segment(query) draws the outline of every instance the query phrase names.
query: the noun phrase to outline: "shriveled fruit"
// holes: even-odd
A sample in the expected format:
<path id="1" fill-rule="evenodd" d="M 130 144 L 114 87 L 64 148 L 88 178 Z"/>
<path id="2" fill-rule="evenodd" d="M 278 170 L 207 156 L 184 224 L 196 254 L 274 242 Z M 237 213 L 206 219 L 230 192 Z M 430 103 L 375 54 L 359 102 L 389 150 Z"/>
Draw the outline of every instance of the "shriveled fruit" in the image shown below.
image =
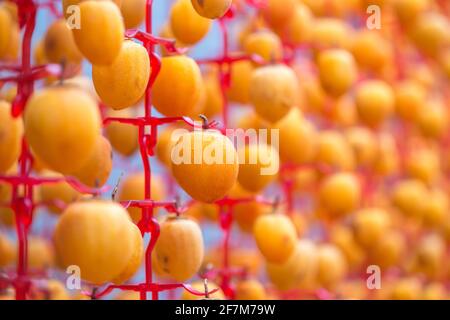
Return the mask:
<path id="1" fill-rule="evenodd" d="M 256 220 L 253 229 L 253 234 L 255 238 L 257 246 L 268 262 L 281 264 L 285 263 L 290 257 L 294 253 L 297 241 L 297 235 L 295 227 L 292 222 L 287 216 L 280 214 L 270 214 L 261 216 Z"/>
<path id="2" fill-rule="evenodd" d="M 50 62 L 55 63 L 74 63 L 78 64 L 82 61 L 83 57 L 81 53 L 78 49 L 75 43 L 72 32 L 67 25 L 65 19 L 59 19 L 54 22 L 48 29 L 43 41 L 43 46 L 46 59 Z"/>
<path id="3" fill-rule="evenodd" d="M 185 281 L 193 277 L 199 270 L 203 261 L 204 251 L 203 237 L 199 226 L 194 222 L 190 220 L 178 217 L 169 217 L 160 224 L 160 234 L 155 247 L 155 253 L 158 262 L 164 272 L 172 278 L 178 281 Z"/>
<path id="4" fill-rule="evenodd" d="M 357 177 L 349 173 L 337 173 L 326 178 L 321 185 L 319 191 L 319 203 L 321 207 L 326 213 L 329 216 L 333 218 L 338 218 L 349 214 L 356 209 L 359 204 L 361 197 L 361 188 Z"/>
<path id="5" fill-rule="evenodd" d="M 319 246 L 317 254 L 318 256 L 318 265 L 317 274 L 318 282 L 327 288 L 332 288 L 338 284 L 341 280 L 345 278 L 348 270 L 347 262 L 344 255 L 340 249 L 334 245 L 330 244 L 326 244 Z"/>
<path id="6" fill-rule="evenodd" d="M 112 170 L 112 150 L 111 145 L 105 137 L 102 136 L 97 139 L 97 144 L 94 151 L 91 156 L 85 164 L 78 170 L 71 174 L 74 176 L 81 182 L 86 185 L 92 187 L 100 187 L 104 185 L 107 181 Z"/>
<path id="7" fill-rule="evenodd" d="M 82 54 L 94 65 L 108 65 L 112 64 L 119 54 L 121 49 L 124 35 L 124 25 L 119 8 L 113 3 L 109 1 L 96 1 L 90 0 L 79 3 L 80 17 L 80 28 L 76 28 L 72 29 L 75 41 Z"/>
<path id="8" fill-rule="evenodd" d="M 258 31 L 247 36 L 244 43 L 244 49 L 247 54 L 252 55 L 252 54 L 260 56 L 266 62 L 270 62 L 279 61 L 282 57 L 282 45 L 281 41 L 276 34 L 272 33 L 273 32 L 262 30 L 264 31 Z"/>
<path id="9" fill-rule="evenodd" d="M 217 284 L 211 281 L 208 281 L 207 285 L 208 289 L 208 292 L 218 289 L 217 291 L 211 294 L 209 294 L 209 299 L 221 300 L 225 300 L 225 296 L 222 290 Z M 205 298 L 205 296 L 198 296 L 188 292 L 188 291 L 184 290 L 181 296 L 181 300 L 200 300 Z M 205 286 L 204 281 L 197 281 L 193 283 L 192 282 L 191 287 L 197 291 L 201 292 L 205 292 Z"/>
<path id="10" fill-rule="evenodd" d="M 106 282 L 122 283 L 132 276 L 140 266 L 143 254 L 143 243 L 140 231 L 132 222 L 124 208 L 118 204 L 112 202 L 96 200 L 87 202 L 80 202 L 70 205 L 63 213 L 57 224 L 54 235 L 54 239 L 58 260 L 62 267 L 66 267 L 70 265 L 76 265 L 80 267 L 82 279 L 95 284 L 102 284 Z"/>
<path id="11" fill-rule="evenodd" d="M 356 64 L 352 55 L 347 51 L 340 49 L 330 49 L 324 51 L 319 54 L 318 59 L 319 78 L 322 86 L 328 94 L 337 97 L 346 93 L 355 82 L 357 77 L 357 71 Z"/>
<path id="12" fill-rule="evenodd" d="M 201 16 L 197 13 L 192 5 L 190 0 L 177 0 L 173 5 L 170 14 L 170 22 L 172 31 L 176 39 L 187 45 L 194 45 L 205 37 L 209 31 L 211 24 L 211 20 Z"/>
<path id="13" fill-rule="evenodd" d="M 114 150 L 124 156 L 130 156 L 139 148 L 138 141 L 138 128 L 132 125 L 116 122 L 111 122 L 106 126 L 105 131 L 106 135 L 112 146 Z M 129 109 L 124 109 L 118 111 L 108 110 L 108 116 L 111 117 L 125 118 L 129 118 L 133 117 L 133 110 Z"/>
<path id="14" fill-rule="evenodd" d="M 201 99 L 202 81 L 200 70 L 198 66 L 194 60 L 185 56 L 173 56 L 162 58 L 161 70 L 153 86 L 154 102 L 155 108 L 161 113 L 167 116 L 182 116 L 195 114 L 197 108 Z M 172 81 L 176 77 L 178 81 Z"/>
<path id="15" fill-rule="evenodd" d="M 389 227 L 391 222 L 388 214 L 385 210 L 378 208 L 364 208 L 356 212 L 353 224 L 355 235 L 358 242 L 363 246 L 367 248 L 373 247 L 384 235 Z"/>
<path id="16" fill-rule="evenodd" d="M 0 173 L 3 173 L 10 169 L 17 160 L 20 154 L 23 130 L 23 124 L 21 118 L 16 119 L 12 117 L 11 112 L 11 104 L 5 101 L 0 101 Z"/>
<path id="17" fill-rule="evenodd" d="M 369 126 L 373 126 L 375 127 L 380 125 L 393 113 L 395 104 L 395 97 L 392 88 L 385 82 L 378 80 L 370 80 L 362 83 L 356 88 L 355 99 L 357 108 L 360 119 Z"/>
<path id="18" fill-rule="evenodd" d="M 172 150 L 171 159 L 172 172 L 175 178 L 180 185 L 190 196 L 196 200 L 204 202 L 211 203 L 225 196 L 233 186 L 237 180 L 239 166 L 237 153 L 232 142 L 218 131 L 212 130 L 207 130 L 203 131 L 195 131 L 181 135 Z"/>
<path id="19" fill-rule="evenodd" d="M 239 158 L 239 169 L 238 180 L 239 184 L 247 190 L 256 193 L 262 190 L 275 180 L 279 170 L 279 158 L 278 151 L 271 146 L 264 143 L 258 143 L 260 142 L 247 145 L 238 150 Z"/>
<path id="20" fill-rule="evenodd" d="M 82 195 L 69 184 L 63 181 L 62 182 L 42 184 L 39 188 L 39 196 L 41 201 L 46 204 L 49 209 L 52 213 L 60 213 L 64 210 L 64 206 L 65 206 L 80 199 Z M 40 174 L 44 177 L 51 178 L 63 178 L 63 176 L 57 173 L 46 170 Z"/>
<path id="21" fill-rule="evenodd" d="M 267 264 L 267 273 L 271 282 L 280 290 L 287 290 L 299 287 L 300 286 L 305 289 L 311 288 L 314 284 L 317 272 L 318 263 L 317 248 L 314 242 L 307 240 L 301 240 L 296 244 L 296 248 L 287 261 L 281 264 L 275 264 L 271 263 Z"/>
<path id="22" fill-rule="evenodd" d="M 25 134 L 35 154 L 52 169 L 65 174 L 70 173 L 82 167 L 88 160 L 95 148 L 100 132 L 100 115 L 95 101 L 81 90 L 75 88 L 60 86 L 54 86 L 35 92 L 28 102 L 24 115 Z"/>
<path id="23" fill-rule="evenodd" d="M 130 29 L 139 27 L 143 22 L 145 18 L 146 6 L 146 0 L 126 0 L 122 2 L 120 8 L 123 18 L 126 29 Z"/>
<path id="24" fill-rule="evenodd" d="M 284 162 L 296 164 L 304 164 L 310 162 L 313 158 L 315 154 L 317 145 L 317 131 L 313 124 L 303 117 L 302 112 L 297 108 L 292 108 L 286 116 L 272 125 L 272 129 L 278 129 L 279 137 L 279 149 L 280 159 Z"/>
<path id="25" fill-rule="evenodd" d="M 236 300 L 267 300 L 267 294 L 263 284 L 256 280 L 252 279 L 247 279 L 249 280 L 244 280 L 240 281 L 236 284 L 235 295 Z"/>
<path id="26" fill-rule="evenodd" d="M 254 71 L 252 77 L 250 85 L 250 100 L 256 111 L 262 118 L 272 123 L 279 121 L 288 114 L 291 108 L 297 106 L 299 96 L 298 90 L 299 86 L 297 78 L 293 70 L 286 66 L 282 65 L 274 65 L 262 67 Z"/>
<path id="27" fill-rule="evenodd" d="M 130 107 L 136 104 L 143 96 L 147 87 L 150 75 L 150 61 L 146 49 L 142 46 L 130 40 L 123 42 L 120 52 L 111 65 L 104 66 L 100 65 L 94 65 L 92 71 L 93 82 L 97 93 L 103 102 L 108 106 L 114 109 L 122 109 Z"/>
<path id="28" fill-rule="evenodd" d="M 190 0 L 193 6 L 197 13 L 203 17 L 210 19 L 217 19 L 223 17 L 228 11 L 232 4 L 232 0 Z"/>
<path id="29" fill-rule="evenodd" d="M 145 200 L 145 177 L 144 172 L 140 172 L 136 173 L 133 173 L 124 178 L 120 184 L 117 199 L 119 201 L 141 200 Z M 156 175 L 152 176 L 151 194 L 151 198 L 156 201 L 160 201 L 164 199 L 165 193 L 164 183 L 160 177 Z M 140 208 L 128 207 L 127 209 L 130 216 L 134 222 L 138 222 L 141 218 L 142 211 Z"/>

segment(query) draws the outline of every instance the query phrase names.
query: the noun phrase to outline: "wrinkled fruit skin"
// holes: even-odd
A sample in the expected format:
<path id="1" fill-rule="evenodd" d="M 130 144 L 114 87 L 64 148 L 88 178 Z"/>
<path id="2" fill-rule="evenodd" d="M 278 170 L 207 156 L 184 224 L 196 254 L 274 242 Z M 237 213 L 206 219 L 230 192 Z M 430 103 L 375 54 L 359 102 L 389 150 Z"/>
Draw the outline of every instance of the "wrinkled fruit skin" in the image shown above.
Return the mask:
<path id="1" fill-rule="evenodd" d="M 111 65 L 105 66 L 93 66 L 92 74 L 94 84 L 96 91 L 103 102 L 108 106 L 116 110 L 127 108 L 137 104 L 144 94 L 150 77 L 150 61 L 146 49 L 142 46 L 132 41 L 124 41 L 119 54 Z"/>
<path id="2" fill-rule="evenodd" d="M 160 234 L 155 247 L 155 252 L 156 258 L 161 269 L 165 274 L 178 281 L 186 281 L 195 275 L 198 271 L 202 263 L 204 255 L 204 248 L 203 239 L 200 227 L 193 221 L 182 218 L 173 218 L 169 217 L 160 225 Z"/>

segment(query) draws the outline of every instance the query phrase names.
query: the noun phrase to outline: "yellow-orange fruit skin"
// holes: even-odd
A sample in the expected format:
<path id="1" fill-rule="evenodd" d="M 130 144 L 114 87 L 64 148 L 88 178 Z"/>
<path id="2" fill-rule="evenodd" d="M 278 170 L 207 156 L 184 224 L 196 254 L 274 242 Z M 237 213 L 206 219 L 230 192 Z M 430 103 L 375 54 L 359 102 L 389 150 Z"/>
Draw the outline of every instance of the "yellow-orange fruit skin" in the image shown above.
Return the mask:
<path id="1" fill-rule="evenodd" d="M 450 113 L 447 108 L 445 104 L 441 101 L 437 100 L 430 100 L 425 103 L 425 105 L 420 112 L 417 120 L 417 124 L 421 133 L 427 138 L 434 139 L 439 138 L 445 135 L 448 131 L 450 127 Z"/>
<path id="2" fill-rule="evenodd" d="M 153 86 L 154 104 L 155 108 L 161 113 L 167 116 L 177 116 L 194 115 L 201 99 L 202 79 L 200 69 L 194 60 L 185 56 L 174 56 L 170 57 L 164 57 L 162 60 L 161 70 Z M 177 77 L 178 81 L 173 81 L 174 77 Z"/>
<path id="3" fill-rule="evenodd" d="M 11 39 L 11 30 L 14 22 L 13 21 L 9 13 L 6 8 L 2 7 L 0 7 L 0 58 L 3 58 L 7 54 L 9 45 L 10 45 Z"/>
<path id="4" fill-rule="evenodd" d="M 410 32 L 411 38 L 419 50 L 426 55 L 436 59 L 442 51 L 450 45 L 450 36 L 448 32 L 449 26 L 448 18 L 439 13 L 429 12 L 430 13 L 425 13 L 419 16 L 417 20 L 411 27 L 411 31 Z"/>
<path id="5" fill-rule="evenodd" d="M 356 64 L 352 55 L 347 51 L 340 49 L 330 49 L 324 51 L 319 54 L 318 59 L 319 76 L 322 86 L 325 90 L 328 93 L 332 96 L 337 97 L 346 93 L 355 82 L 357 77 L 357 71 Z"/>
<path id="6" fill-rule="evenodd" d="M 171 163 L 172 173 L 179 184 L 193 199 L 207 203 L 211 203 L 225 196 L 237 181 L 239 166 L 237 153 L 232 142 L 218 131 L 210 130 L 206 131 L 196 131 L 182 134 L 172 148 Z M 197 178 L 192 179 L 193 176 Z"/>
<path id="7" fill-rule="evenodd" d="M 345 133 L 346 140 L 348 141 L 353 151 L 357 165 L 367 168 L 371 167 L 374 163 L 378 154 L 378 143 L 374 134 L 369 129 L 362 127 L 353 127 L 348 129 Z"/>
<path id="8" fill-rule="evenodd" d="M 60 213 L 64 210 L 60 206 L 64 206 L 76 201 L 80 199 L 82 195 L 69 184 L 66 182 L 57 182 L 59 183 L 45 184 L 41 185 L 38 190 L 38 193 L 41 201 L 46 204 L 51 213 Z M 44 177 L 51 178 L 63 178 L 63 176 L 57 173 L 46 170 L 40 174 Z"/>
<path id="9" fill-rule="evenodd" d="M 105 137 L 101 136 L 98 140 L 94 151 L 91 156 L 88 160 L 80 169 L 72 174 L 81 182 L 87 186 L 94 188 L 102 187 L 107 181 L 112 170 L 112 150 L 111 145 Z"/>
<path id="10" fill-rule="evenodd" d="M 349 173 L 338 173 L 331 176 L 327 177 L 320 187 L 319 192 L 319 201 L 322 208 L 332 217 L 341 217 L 352 212 L 352 211 L 356 209 L 359 204 L 361 196 L 360 186 L 357 177 Z"/>
<path id="11" fill-rule="evenodd" d="M 295 250 L 297 239 L 297 235 L 295 227 L 290 219 L 286 216 L 279 214 L 270 214 L 261 216 L 256 220 L 253 229 L 253 233 L 257 246 L 268 262 L 281 264 L 284 263 L 288 260 Z"/>
<path id="12" fill-rule="evenodd" d="M 362 121 L 370 126 L 374 126 L 375 127 L 380 125 L 393 113 L 395 105 L 395 99 L 394 92 L 388 84 L 382 81 L 376 80 L 372 80 L 360 84 L 356 90 L 355 97 L 356 104 L 359 116 Z"/>
<path id="13" fill-rule="evenodd" d="M 208 286 L 208 292 L 218 289 L 217 291 L 211 294 L 209 294 L 209 299 L 218 300 L 225 300 L 225 296 L 223 292 L 217 284 L 211 281 L 208 281 L 207 288 Z M 201 300 L 205 298 L 205 296 L 198 296 L 191 293 L 185 290 L 184 290 L 181 296 L 181 300 Z M 193 283 L 192 282 L 191 287 L 197 291 L 201 292 L 205 292 L 205 286 L 203 281 L 197 281 Z"/>
<path id="14" fill-rule="evenodd" d="M 275 29 L 278 29 L 287 24 L 292 17 L 294 12 L 297 1 L 295 0 L 285 0 L 281 2 L 278 0 L 268 0 L 262 9 L 263 16 L 269 25 Z"/>
<path id="15" fill-rule="evenodd" d="M 376 208 L 365 208 L 360 210 L 355 214 L 354 227 L 355 234 L 356 238 L 361 245 L 367 248 L 373 247 L 384 235 L 386 231 L 390 225 L 390 219 L 388 213 L 382 209 Z"/>
<path id="16" fill-rule="evenodd" d="M 251 233 L 255 222 L 259 217 L 265 214 L 270 213 L 271 208 L 255 201 L 253 201 L 240 203 L 235 205 L 233 209 L 233 216 L 234 220 L 243 232 Z M 252 193 L 244 189 L 237 183 L 229 193 L 228 196 L 232 198 L 250 198 L 252 195 Z"/>
<path id="17" fill-rule="evenodd" d="M 397 114 L 403 119 L 416 122 L 421 111 L 425 104 L 426 92 L 424 88 L 416 82 L 412 81 L 406 81 L 397 85 L 395 89 L 395 105 Z"/>
<path id="18" fill-rule="evenodd" d="M 102 284 L 107 282 L 122 283 L 134 274 L 139 267 L 143 254 L 143 243 L 139 229 L 133 224 L 125 210 L 120 205 L 109 202 L 96 200 L 91 202 L 79 202 L 71 205 L 65 210 L 57 224 L 54 235 L 54 240 L 59 263 L 64 267 L 71 265 L 76 265 L 80 267 L 82 279 L 95 284 Z"/>
<path id="19" fill-rule="evenodd" d="M 337 247 L 331 244 L 326 244 L 318 247 L 318 271 L 317 276 L 318 280 L 324 287 L 328 288 L 332 288 L 336 286 L 340 281 L 344 279 L 347 274 L 348 268 L 346 259 L 341 250 Z"/>
<path id="20" fill-rule="evenodd" d="M 370 253 L 371 260 L 382 268 L 388 268 L 399 264 L 406 251 L 406 246 L 407 244 L 402 233 L 395 231 L 391 231 L 381 238 L 379 242 L 375 244 Z"/>
<path id="21" fill-rule="evenodd" d="M 70 21 L 69 19 L 73 13 L 73 10 L 69 10 L 69 7 L 72 6 L 77 6 L 81 4 L 83 2 L 88 0 L 62 0 L 62 5 L 63 13 L 65 17 L 68 21 Z M 115 4 L 120 8 L 124 0 L 108 0 L 106 1 L 111 1 Z M 103 0 L 93 0 L 96 1 L 105 1 Z"/>
<path id="22" fill-rule="evenodd" d="M 381 34 L 374 31 L 362 31 L 357 34 L 352 44 L 352 52 L 359 66 L 365 69 L 377 72 L 381 71 L 382 69 L 388 62 L 391 57 L 391 49 L 389 43 L 383 38 Z"/>
<path id="23" fill-rule="evenodd" d="M 120 9 L 124 20 L 125 28 L 130 29 L 139 27 L 143 22 L 145 18 L 145 14 L 146 10 L 145 11 L 146 0 L 126 0 L 121 3 Z"/>
<path id="24" fill-rule="evenodd" d="M 268 31 L 258 31 L 247 36 L 245 40 L 244 46 L 244 50 L 247 54 L 252 55 L 258 55 L 266 62 L 279 61 L 282 57 L 283 52 L 282 45 L 281 41 L 276 34 Z"/>
<path id="25" fill-rule="evenodd" d="M 239 184 L 247 190 L 256 193 L 262 190 L 275 180 L 279 170 L 279 156 L 277 151 L 271 146 L 264 143 L 258 143 L 250 144 L 238 150 L 239 158 L 239 169 L 238 180 Z"/>
<path id="26" fill-rule="evenodd" d="M 190 0 L 177 0 L 172 7 L 170 14 L 170 22 L 172 31 L 176 39 L 187 45 L 194 45 L 205 37 L 209 31 L 211 24 L 211 20 L 203 17 L 197 13 L 192 5 Z"/>
<path id="27" fill-rule="evenodd" d="M 318 136 L 317 149 L 315 156 L 315 161 L 321 164 L 329 167 L 336 168 L 343 170 L 350 170 L 354 167 L 355 161 L 350 145 L 339 131 L 326 130 L 321 132 Z"/>
<path id="28" fill-rule="evenodd" d="M 280 65 L 262 67 L 254 71 L 252 77 L 250 85 L 250 100 L 257 114 L 269 122 L 274 123 L 280 120 L 289 113 L 292 107 L 296 106 L 298 102 L 298 89 L 299 87 L 298 80 L 293 70 L 286 66 Z"/>
<path id="29" fill-rule="evenodd" d="M 70 173 L 80 168 L 88 160 L 95 148 L 100 132 L 100 115 L 95 101 L 89 96 L 78 89 L 61 86 L 55 86 L 35 92 L 28 102 L 24 113 L 25 135 L 35 154 L 52 169 L 64 174 Z"/>
<path id="30" fill-rule="evenodd" d="M 142 46 L 130 40 L 123 42 L 120 52 L 111 65 L 103 66 L 93 66 L 92 73 L 93 81 L 96 91 L 103 102 L 108 106 L 114 109 L 122 109 L 130 107 L 136 104 L 143 96 L 147 87 L 150 75 L 150 61 L 146 49 Z"/>
<path id="31" fill-rule="evenodd" d="M 94 65 L 107 65 L 112 64 L 119 54 L 121 49 L 124 35 L 124 23 L 119 8 L 113 3 L 109 1 L 94 1 L 90 0 L 79 3 L 80 15 L 80 28 L 76 28 L 72 29 L 73 35 L 78 48 L 85 57 Z"/>
<path id="32" fill-rule="evenodd" d="M 75 43 L 72 32 L 67 25 L 65 19 L 59 19 L 52 24 L 47 31 L 43 41 L 43 46 L 46 59 L 50 62 L 55 63 L 59 63 L 63 62 L 70 63 L 74 63 L 78 64 L 82 61 L 83 57 L 81 53 L 78 49 Z"/>
<path id="33" fill-rule="evenodd" d="M 19 156 L 21 148 L 21 143 L 23 131 L 23 123 L 21 118 L 13 118 L 11 114 L 11 106 L 8 102 L 4 101 L 0 101 L 0 173 L 3 173 L 9 170 L 17 160 Z"/>
<path id="34" fill-rule="evenodd" d="M 193 6 L 197 13 L 203 17 L 210 19 L 217 19 L 223 17 L 228 11 L 232 4 L 232 0 L 190 0 Z"/>
<path id="35" fill-rule="evenodd" d="M 158 262 L 165 274 L 178 281 L 185 281 L 193 277 L 200 270 L 204 255 L 204 248 L 203 239 L 200 227 L 194 222 L 190 220 L 182 218 L 174 218 L 170 217 L 161 223 L 160 230 L 160 234 L 155 247 L 155 254 Z"/>
<path id="36" fill-rule="evenodd" d="M 118 201 L 143 200 L 145 199 L 145 176 L 143 172 L 137 172 L 139 173 L 134 173 L 127 176 L 123 179 L 119 187 L 117 198 Z M 165 194 L 164 183 L 159 176 L 153 176 L 152 179 L 151 198 L 156 201 L 160 201 L 164 199 Z M 128 207 L 127 210 L 130 216 L 135 223 L 139 222 L 141 218 L 142 214 L 142 210 L 140 208 Z"/>
<path id="37" fill-rule="evenodd" d="M 257 280 L 250 279 L 248 280 L 244 280 L 240 281 L 236 284 L 235 299 L 238 300 L 267 300 L 267 294 L 265 289 L 263 285 Z"/>
<path id="38" fill-rule="evenodd" d="M 311 240 L 301 240 L 296 243 L 296 248 L 287 261 L 281 264 L 268 263 L 266 269 L 270 280 L 279 290 L 287 290 L 299 287 L 299 286 L 305 289 L 310 289 L 314 286 L 317 273 L 318 262 L 317 247 Z"/>
<path id="39" fill-rule="evenodd" d="M 241 61 L 234 63 L 231 67 L 231 73 L 230 86 L 227 91 L 227 95 L 230 101 L 242 104 L 248 104 L 250 101 L 249 91 L 250 89 L 250 84 L 254 68 L 253 64 L 249 61 Z"/>
<path id="40" fill-rule="evenodd" d="M 297 108 L 292 108 L 287 115 L 271 126 L 274 129 L 278 129 L 279 137 L 279 153 L 281 161 L 286 163 L 301 164 L 307 163 L 311 161 L 315 155 L 317 147 L 317 130 L 309 121 L 304 118 L 302 112 Z"/>
<path id="41" fill-rule="evenodd" d="M 138 128 L 130 125 L 117 122 L 112 122 L 106 125 L 105 132 L 106 136 L 110 142 L 114 150 L 120 154 L 127 157 L 132 155 L 139 147 L 138 142 Z M 123 109 L 118 111 L 108 110 L 108 116 L 113 117 L 131 118 L 134 116 L 132 110 L 128 109 Z"/>
<path id="42" fill-rule="evenodd" d="M 394 187 L 392 193 L 392 204 L 406 216 L 416 219 L 420 219 L 422 217 L 424 205 L 425 205 L 423 199 L 427 197 L 428 192 L 424 183 L 417 180 L 409 179 L 398 182 Z"/>
<path id="43" fill-rule="evenodd" d="M 16 249 L 13 244 L 11 240 L 7 238 L 4 234 L 0 234 L 0 268 L 4 268 L 13 264 L 16 253 L 15 252 Z"/>
<path id="44" fill-rule="evenodd" d="M 41 237 L 33 236 L 28 239 L 28 265 L 30 269 L 43 270 L 49 268 L 54 267 L 55 263 L 55 248 L 51 242 Z"/>
<path id="45" fill-rule="evenodd" d="M 286 26 L 279 32 L 288 39 L 289 42 L 295 45 L 300 45 L 307 42 L 311 40 L 313 19 L 314 19 L 310 9 L 302 3 L 298 3 L 295 8 L 293 16 Z"/>

